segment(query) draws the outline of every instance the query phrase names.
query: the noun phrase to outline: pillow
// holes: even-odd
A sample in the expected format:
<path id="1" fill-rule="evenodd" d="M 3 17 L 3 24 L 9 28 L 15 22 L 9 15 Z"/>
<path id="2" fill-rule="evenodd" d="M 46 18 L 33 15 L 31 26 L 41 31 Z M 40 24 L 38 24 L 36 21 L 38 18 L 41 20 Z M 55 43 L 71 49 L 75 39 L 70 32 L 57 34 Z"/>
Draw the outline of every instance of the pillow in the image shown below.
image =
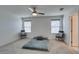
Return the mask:
<path id="1" fill-rule="evenodd" d="M 34 37 L 33 39 L 40 40 L 48 40 L 48 38 L 40 36 L 36 36 L 38 37 Z"/>
<path id="2" fill-rule="evenodd" d="M 43 37 L 42 36 L 38 36 L 37 39 L 38 40 L 43 40 Z"/>
<path id="3" fill-rule="evenodd" d="M 41 40 L 45 39 L 41 36 L 37 36 L 37 37 L 32 38 L 34 39 Z"/>

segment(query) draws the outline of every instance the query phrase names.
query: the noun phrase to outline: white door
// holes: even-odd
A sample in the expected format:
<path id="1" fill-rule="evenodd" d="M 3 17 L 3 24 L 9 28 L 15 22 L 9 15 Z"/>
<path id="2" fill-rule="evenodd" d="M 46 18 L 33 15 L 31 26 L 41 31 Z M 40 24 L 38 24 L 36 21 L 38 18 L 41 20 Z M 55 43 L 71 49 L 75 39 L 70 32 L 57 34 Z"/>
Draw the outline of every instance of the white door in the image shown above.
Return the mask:
<path id="1" fill-rule="evenodd" d="M 73 14 L 75 15 L 71 16 L 70 20 L 71 18 L 71 46 L 73 47 L 77 47 L 78 45 L 78 25 L 77 20 L 78 22 L 77 15 L 78 14 Z"/>

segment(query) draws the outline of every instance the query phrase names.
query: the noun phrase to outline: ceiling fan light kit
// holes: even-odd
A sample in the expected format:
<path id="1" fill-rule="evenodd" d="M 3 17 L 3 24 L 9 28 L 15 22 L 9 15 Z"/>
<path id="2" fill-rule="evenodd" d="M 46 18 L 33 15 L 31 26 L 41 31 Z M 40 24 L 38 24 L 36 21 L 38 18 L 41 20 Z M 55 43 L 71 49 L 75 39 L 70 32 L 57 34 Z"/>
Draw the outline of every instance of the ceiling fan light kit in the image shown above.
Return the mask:
<path id="1" fill-rule="evenodd" d="M 33 11 L 32 16 L 37 16 L 37 13 L 34 13 Z"/>

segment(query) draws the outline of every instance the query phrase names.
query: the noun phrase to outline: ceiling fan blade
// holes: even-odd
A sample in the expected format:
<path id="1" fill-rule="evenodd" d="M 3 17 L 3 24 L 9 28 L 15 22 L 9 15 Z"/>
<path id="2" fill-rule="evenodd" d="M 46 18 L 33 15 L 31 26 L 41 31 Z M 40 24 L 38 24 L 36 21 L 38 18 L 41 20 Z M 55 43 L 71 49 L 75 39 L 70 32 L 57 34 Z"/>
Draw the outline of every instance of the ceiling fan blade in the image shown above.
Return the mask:
<path id="1" fill-rule="evenodd" d="M 32 8 L 28 8 L 29 10 L 33 12 L 33 9 Z"/>
<path id="2" fill-rule="evenodd" d="M 34 7 L 32 8 L 28 8 L 31 12 L 32 10 L 32 14 L 37 13 L 35 14 L 45 15 L 45 13 L 43 13 L 37 12 L 36 8 Z"/>
<path id="3" fill-rule="evenodd" d="M 37 14 L 45 15 L 45 13 L 39 13 Z"/>

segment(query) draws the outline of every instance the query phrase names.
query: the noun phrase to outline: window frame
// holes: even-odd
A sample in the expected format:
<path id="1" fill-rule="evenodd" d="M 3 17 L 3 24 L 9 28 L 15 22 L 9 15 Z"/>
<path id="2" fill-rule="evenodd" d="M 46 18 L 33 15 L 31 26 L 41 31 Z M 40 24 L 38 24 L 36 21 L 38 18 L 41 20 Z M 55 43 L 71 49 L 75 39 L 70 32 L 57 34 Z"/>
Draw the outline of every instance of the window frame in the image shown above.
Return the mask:
<path id="1" fill-rule="evenodd" d="M 60 30 L 60 26 L 61 26 L 59 22 L 59 25 L 57 26 L 51 26 L 51 34 L 55 34 L 59 32 L 56 32 L 52 32 L 52 27 L 59 27 L 59 30 L 58 31 Z M 50 21 L 50 24 L 53 24 L 51 22 L 54 21 L 59 21 L 60 22 L 60 19 L 53 19 Z"/>
<path id="2" fill-rule="evenodd" d="M 30 20 L 24 20 L 23 24 L 24 23 L 23 27 L 24 25 L 24 29 L 26 33 L 31 33 L 32 29 L 31 26 L 32 28 L 32 21 Z M 25 25 L 25 22 L 30 22 L 31 23 L 30 30 L 29 32 L 26 32 L 25 27 L 26 29 Z"/>

